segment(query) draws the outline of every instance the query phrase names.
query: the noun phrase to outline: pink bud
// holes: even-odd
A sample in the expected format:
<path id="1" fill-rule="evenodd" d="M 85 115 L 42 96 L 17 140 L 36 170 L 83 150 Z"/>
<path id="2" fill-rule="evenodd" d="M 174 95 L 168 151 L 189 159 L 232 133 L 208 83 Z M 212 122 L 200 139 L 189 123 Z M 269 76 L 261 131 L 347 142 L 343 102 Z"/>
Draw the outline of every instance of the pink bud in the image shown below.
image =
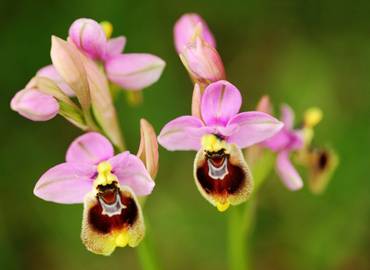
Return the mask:
<path id="1" fill-rule="evenodd" d="M 205 21 L 197 14 L 193 13 L 185 14 L 176 22 L 174 28 L 174 39 L 176 50 L 180 54 L 185 47 L 190 43 L 191 43 L 196 31 L 198 26 L 199 28 L 200 26 L 201 36 L 207 43 L 213 47 L 216 47 L 215 40 Z"/>
<path id="2" fill-rule="evenodd" d="M 107 41 L 105 33 L 103 29 L 100 24 L 95 21 L 91 19 L 82 18 L 73 22 L 69 30 L 69 37 L 78 48 L 82 50 L 86 53 L 93 59 L 101 59 L 104 57 L 106 45 Z"/>
<path id="3" fill-rule="evenodd" d="M 55 98 L 49 95 L 40 92 L 34 89 L 23 89 L 16 94 L 11 101 L 11 109 L 17 112 L 24 117 L 34 121 L 46 121 L 51 119 L 57 115 L 59 111 L 59 105 Z"/>
<path id="4" fill-rule="evenodd" d="M 193 80 L 197 82 L 206 83 L 214 82 L 216 81 L 225 79 L 225 73 L 223 64 L 220 56 L 215 48 L 211 46 L 202 39 L 198 37 L 195 41 L 187 46 L 180 55 L 180 58 L 190 74 Z"/>

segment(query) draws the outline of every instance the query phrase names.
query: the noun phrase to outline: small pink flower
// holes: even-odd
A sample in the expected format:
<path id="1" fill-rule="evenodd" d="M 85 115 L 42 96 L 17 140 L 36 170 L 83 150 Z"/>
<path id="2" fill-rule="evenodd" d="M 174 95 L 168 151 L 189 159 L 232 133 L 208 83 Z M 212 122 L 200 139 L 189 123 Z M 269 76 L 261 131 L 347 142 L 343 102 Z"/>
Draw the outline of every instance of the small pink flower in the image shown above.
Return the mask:
<path id="1" fill-rule="evenodd" d="M 277 134 L 263 142 L 262 145 L 277 153 L 276 169 L 278 174 L 286 187 L 292 190 L 297 190 L 303 187 L 303 182 L 301 178 L 289 160 L 289 156 L 291 152 L 296 151 L 304 147 L 303 137 L 302 130 L 293 130 L 294 120 L 294 114 L 291 108 L 287 105 L 283 105 L 281 109 L 281 119 L 285 126 Z"/>
<path id="2" fill-rule="evenodd" d="M 154 182 L 139 158 L 126 151 L 115 156 L 113 147 L 107 139 L 98 133 L 91 132 L 83 135 L 73 141 L 66 154 L 66 162 L 53 167 L 41 176 L 34 189 L 34 194 L 44 200 L 63 204 L 84 203 L 84 211 L 81 237 L 88 250 L 98 254 L 108 255 L 112 253 L 117 246 L 137 246 L 144 235 L 144 224 L 140 207 L 135 196 L 144 196 L 152 193 Z"/>
<path id="3" fill-rule="evenodd" d="M 214 38 L 206 23 L 198 14 L 194 13 L 188 13 L 181 16 L 176 23 L 174 27 L 174 40 L 176 49 L 179 55 L 187 45 L 193 41 L 195 34 L 196 36 L 196 31 L 200 31 L 203 39 L 212 47 L 216 47 L 215 39 Z"/>
<path id="4" fill-rule="evenodd" d="M 251 175 L 240 150 L 268 139 L 280 131 L 283 124 L 273 117 L 265 113 L 259 112 L 245 112 L 239 113 L 242 101 L 241 92 L 233 85 L 226 81 L 217 81 L 207 86 L 201 99 L 200 113 L 202 118 L 194 116 L 181 116 L 169 122 L 161 131 L 158 137 L 159 143 L 168 150 L 193 150 L 198 151 L 194 165 L 194 174 L 197 185 L 202 195 L 221 211 L 226 210 L 230 204 L 238 204 L 244 201 L 249 197 L 252 187 Z"/>

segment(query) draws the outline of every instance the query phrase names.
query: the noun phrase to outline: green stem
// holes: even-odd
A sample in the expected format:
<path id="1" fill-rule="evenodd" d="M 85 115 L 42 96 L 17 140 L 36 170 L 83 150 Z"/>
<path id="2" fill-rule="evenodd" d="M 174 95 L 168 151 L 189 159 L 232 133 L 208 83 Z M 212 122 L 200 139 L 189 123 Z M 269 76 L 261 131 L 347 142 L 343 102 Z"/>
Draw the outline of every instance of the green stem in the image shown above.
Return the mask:
<path id="1" fill-rule="evenodd" d="M 229 266 L 229 270 L 246 270 L 250 269 L 250 257 L 249 244 L 251 233 L 252 233 L 255 215 L 255 202 L 253 198 L 245 205 L 243 205 L 230 209 L 228 227 L 228 238 Z"/>
<path id="2" fill-rule="evenodd" d="M 258 156 L 258 162 L 251 163 L 251 167 L 254 177 L 254 190 L 248 202 L 230 209 L 228 224 L 228 244 L 229 270 L 247 270 L 251 269 L 250 242 L 256 218 L 256 212 L 257 196 L 259 188 L 260 188 L 273 168 L 274 160 L 274 155 L 270 152 L 261 152 L 261 156 Z"/>
<path id="3" fill-rule="evenodd" d="M 148 232 L 143 240 L 136 249 L 140 264 L 141 264 L 141 268 L 144 270 L 157 270 L 161 269 L 158 264 L 158 262 L 154 253 L 154 250 L 149 233 Z M 147 221 L 146 224 L 147 228 L 149 227 Z"/>

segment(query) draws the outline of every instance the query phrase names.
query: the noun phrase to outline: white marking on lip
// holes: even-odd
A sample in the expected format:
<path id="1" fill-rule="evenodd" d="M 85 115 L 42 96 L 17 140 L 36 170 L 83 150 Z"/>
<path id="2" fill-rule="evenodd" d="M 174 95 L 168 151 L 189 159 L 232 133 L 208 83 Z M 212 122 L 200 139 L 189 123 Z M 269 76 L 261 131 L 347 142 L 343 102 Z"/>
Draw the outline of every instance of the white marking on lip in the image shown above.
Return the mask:
<path id="1" fill-rule="evenodd" d="M 229 158 L 225 157 L 223 163 L 219 168 L 214 166 L 210 160 L 210 159 L 207 160 L 209 169 L 208 174 L 210 177 L 216 180 L 223 180 L 225 176 L 230 172 L 228 172 L 227 163 L 228 159 Z"/>

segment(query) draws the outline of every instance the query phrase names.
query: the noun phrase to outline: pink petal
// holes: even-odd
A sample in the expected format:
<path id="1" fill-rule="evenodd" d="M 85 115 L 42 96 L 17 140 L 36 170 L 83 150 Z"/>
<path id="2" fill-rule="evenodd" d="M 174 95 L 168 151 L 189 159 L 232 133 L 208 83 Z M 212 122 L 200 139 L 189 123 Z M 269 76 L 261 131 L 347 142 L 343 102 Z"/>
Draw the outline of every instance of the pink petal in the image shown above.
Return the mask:
<path id="1" fill-rule="evenodd" d="M 43 77 L 45 77 L 55 82 L 60 89 L 67 95 L 69 96 L 73 96 L 75 95 L 73 91 L 70 87 L 60 76 L 56 70 L 53 65 L 49 65 L 40 69 L 36 74 L 36 76 Z"/>
<path id="2" fill-rule="evenodd" d="M 122 54 L 115 56 L 107 61 L 105 66 L 109 80 L 117 84 L 123 88 L 127 90 L 140 90 L 149 86 L 157 81 L 160 77 L 165 66 L 165 62 L 157 56 L 149 54 L 139 53 L 133 53 L 129 54 Z"/>
<path id="3" fill-rule="evenodd" d="M 100 134 L 95 132 L 90 132 L 80 136 L 73 141 L 67 150 L 66 159 L 67 162 L 73 162 L 93 164 L 97 164 L 102 161 L 106 160 L 110 158 L 114 155 L 114 150 L 112 145 L 109 140 Z"/>
<path id="4" fill-rule="evenodd" d="M 263 145 L 271 150 L 276 152 L 284 149 L 288 146 L 290 142 L 290 138 L 289 133 L 285 128 L 282 128 L 279 132 L 270 138 L 262 142 Z"/>
<path id="5" fill-rule="evenodd" d="M 193 13 L 189 13 L 183 15 L 176 23 L 174 27 L 174 36 L 175 46 L 178 53 L 181 53 L 185 46 L 191 41 L 194 36 L 197 27 L 201 26 L 201 34 L 203 39 L 213 47 L 216 47 L 215 40 L 205 21 L 197 14 Z"/>
<path id="6" fill-rule="evenodd" d="M 288 130 L 292 129 L 294 125 L 294 113 L 291 107 L 285 104 L 281 106 L 281 119 L 285 126 Z"/>
<path id="7" fill-rule="evenodd" d="M 287 130 L 284 125 L 284 127 L 277 134 L 266 140 L 261 144 L 275 152 L 280 151 L 285 149 L 288 150 L 295 150 L 299 149 L 303 147 L 303 133 L 302 135 L 300 131 L 291 131 Z"/>
<path id="8" fill-rule="evenodd" d="M 119 154 L 108 160 L 112 167 L 112 173 L 117 176 L 121 186 L 129 186 L 133 190 L 136 195 L 141 196 L 147 195 L 151 193 L 153 189 L 155 184 L 145 167 L 141 160 L 137 156 L 133 155 L 126 151 L 126 152 Z"/>
<path id="9" fill-rule="evenodd" d="M 218 81 L 211 84 L 206 88 L 204 93 L 202 97 L 201 106 L 201 111 L 203 119 L 208 126 L 217 124 L 222 125 L 226 125 L 230 118 L 237 114 L 241 108 L 242 99 L 241 95 L 239 91 L 235 86 L 230 83 L 226 81 Z"/>
<path id="10" fill-rule="evenodd" d="M 302 188 L 303 186 L 303 182 L 296 170 L 291 163 L 289 159 L 289 154 L 287 151 L 283 151 L 278 154 L 277 159 L 276 168 L 279 175 L 281 179 L 287 188 L 291 190 L 297 190 Z"/>
<path id="11" fill-rule="evenodd" d="M 226 78 L 224 67 L 222 60 L 220 56 L 215 48 L 211 46 L 199 37 L 195 41 L 187 45 L 182 51 L 180 55 L 180 58 L 188 71 L 193 80 L 199 82 L 207 84 L 220 80 L 222 80 Z"/>
<path id="12" fill-rule="evenodd" d="M 69 30 L 69 36 L 75 45 L 89 55 L 92 59 L 101 59 L 104 55 L 106 46 L 106 42 L 107 42 L 105 33 L 103 29 L 100 24 L 95 21 L 91 19 L 82 18 L 73 22 Z"/>
<path id="13" fill-rule="evenodd" d="M 181 116 L 171 121 L 164 126 L 160 133 L 158 137 L 158 141 L 162 146 L 168 150 L 172 151 L 179 150 L 194 150 L 198 151 L 201 147 L 201 140 L 202 136 L 208 133 L 209 131 L 203 124 L 201 120 L 195 117 L 191 116 Z"/>
<path id="14" fill-rule="evenodd" d="M 47 201 L 65 204 L 82 203 L 85 195 L 91 190 L 93 181 L 92 178 L 96 172 L 96 168 L 92 165 L 75 163 L 63 163 L 53 167 L 43 174 L 36 184 L 34 190 L 34 194 L 38 197 Z"/>
<path id="15" fill-rule="evenodd" d="M 23 89 L 16 94 L 11 101 L 11 109 L 18 112 L 21 115 L 31 120 L 36 121 L 46 121 L 51 119 L 57 115 L 59 111 L 59 105 L 55 98 L 40 92 L 34 89 Z"/>
<path id="16" fill-rule="evenodd" d="M 105 56 L 105 60 L 107 60 L 112 57 L 117 55 L 121 54 L 124 49 L 126 42 L 126 37 L 122 36 L 114 38 L 108 40 L 106 48 Z"/>
<path id="17" fill-rule="evenodd" d="M 228 127 L 235 126 L 236 128 L 233 133 L 233 134 L 228 137 L 228 142 L 237 144 L 241 148 L 245 148 L 254 144 L 259 143 L 271 137 L 279 132 L 283 126 L 283 124 L 275 118 L 265 113 L 261 112 L 252 111 L 250 112 L 245 112 L 238 114 L 231 119 L 227 125 Z"/>

